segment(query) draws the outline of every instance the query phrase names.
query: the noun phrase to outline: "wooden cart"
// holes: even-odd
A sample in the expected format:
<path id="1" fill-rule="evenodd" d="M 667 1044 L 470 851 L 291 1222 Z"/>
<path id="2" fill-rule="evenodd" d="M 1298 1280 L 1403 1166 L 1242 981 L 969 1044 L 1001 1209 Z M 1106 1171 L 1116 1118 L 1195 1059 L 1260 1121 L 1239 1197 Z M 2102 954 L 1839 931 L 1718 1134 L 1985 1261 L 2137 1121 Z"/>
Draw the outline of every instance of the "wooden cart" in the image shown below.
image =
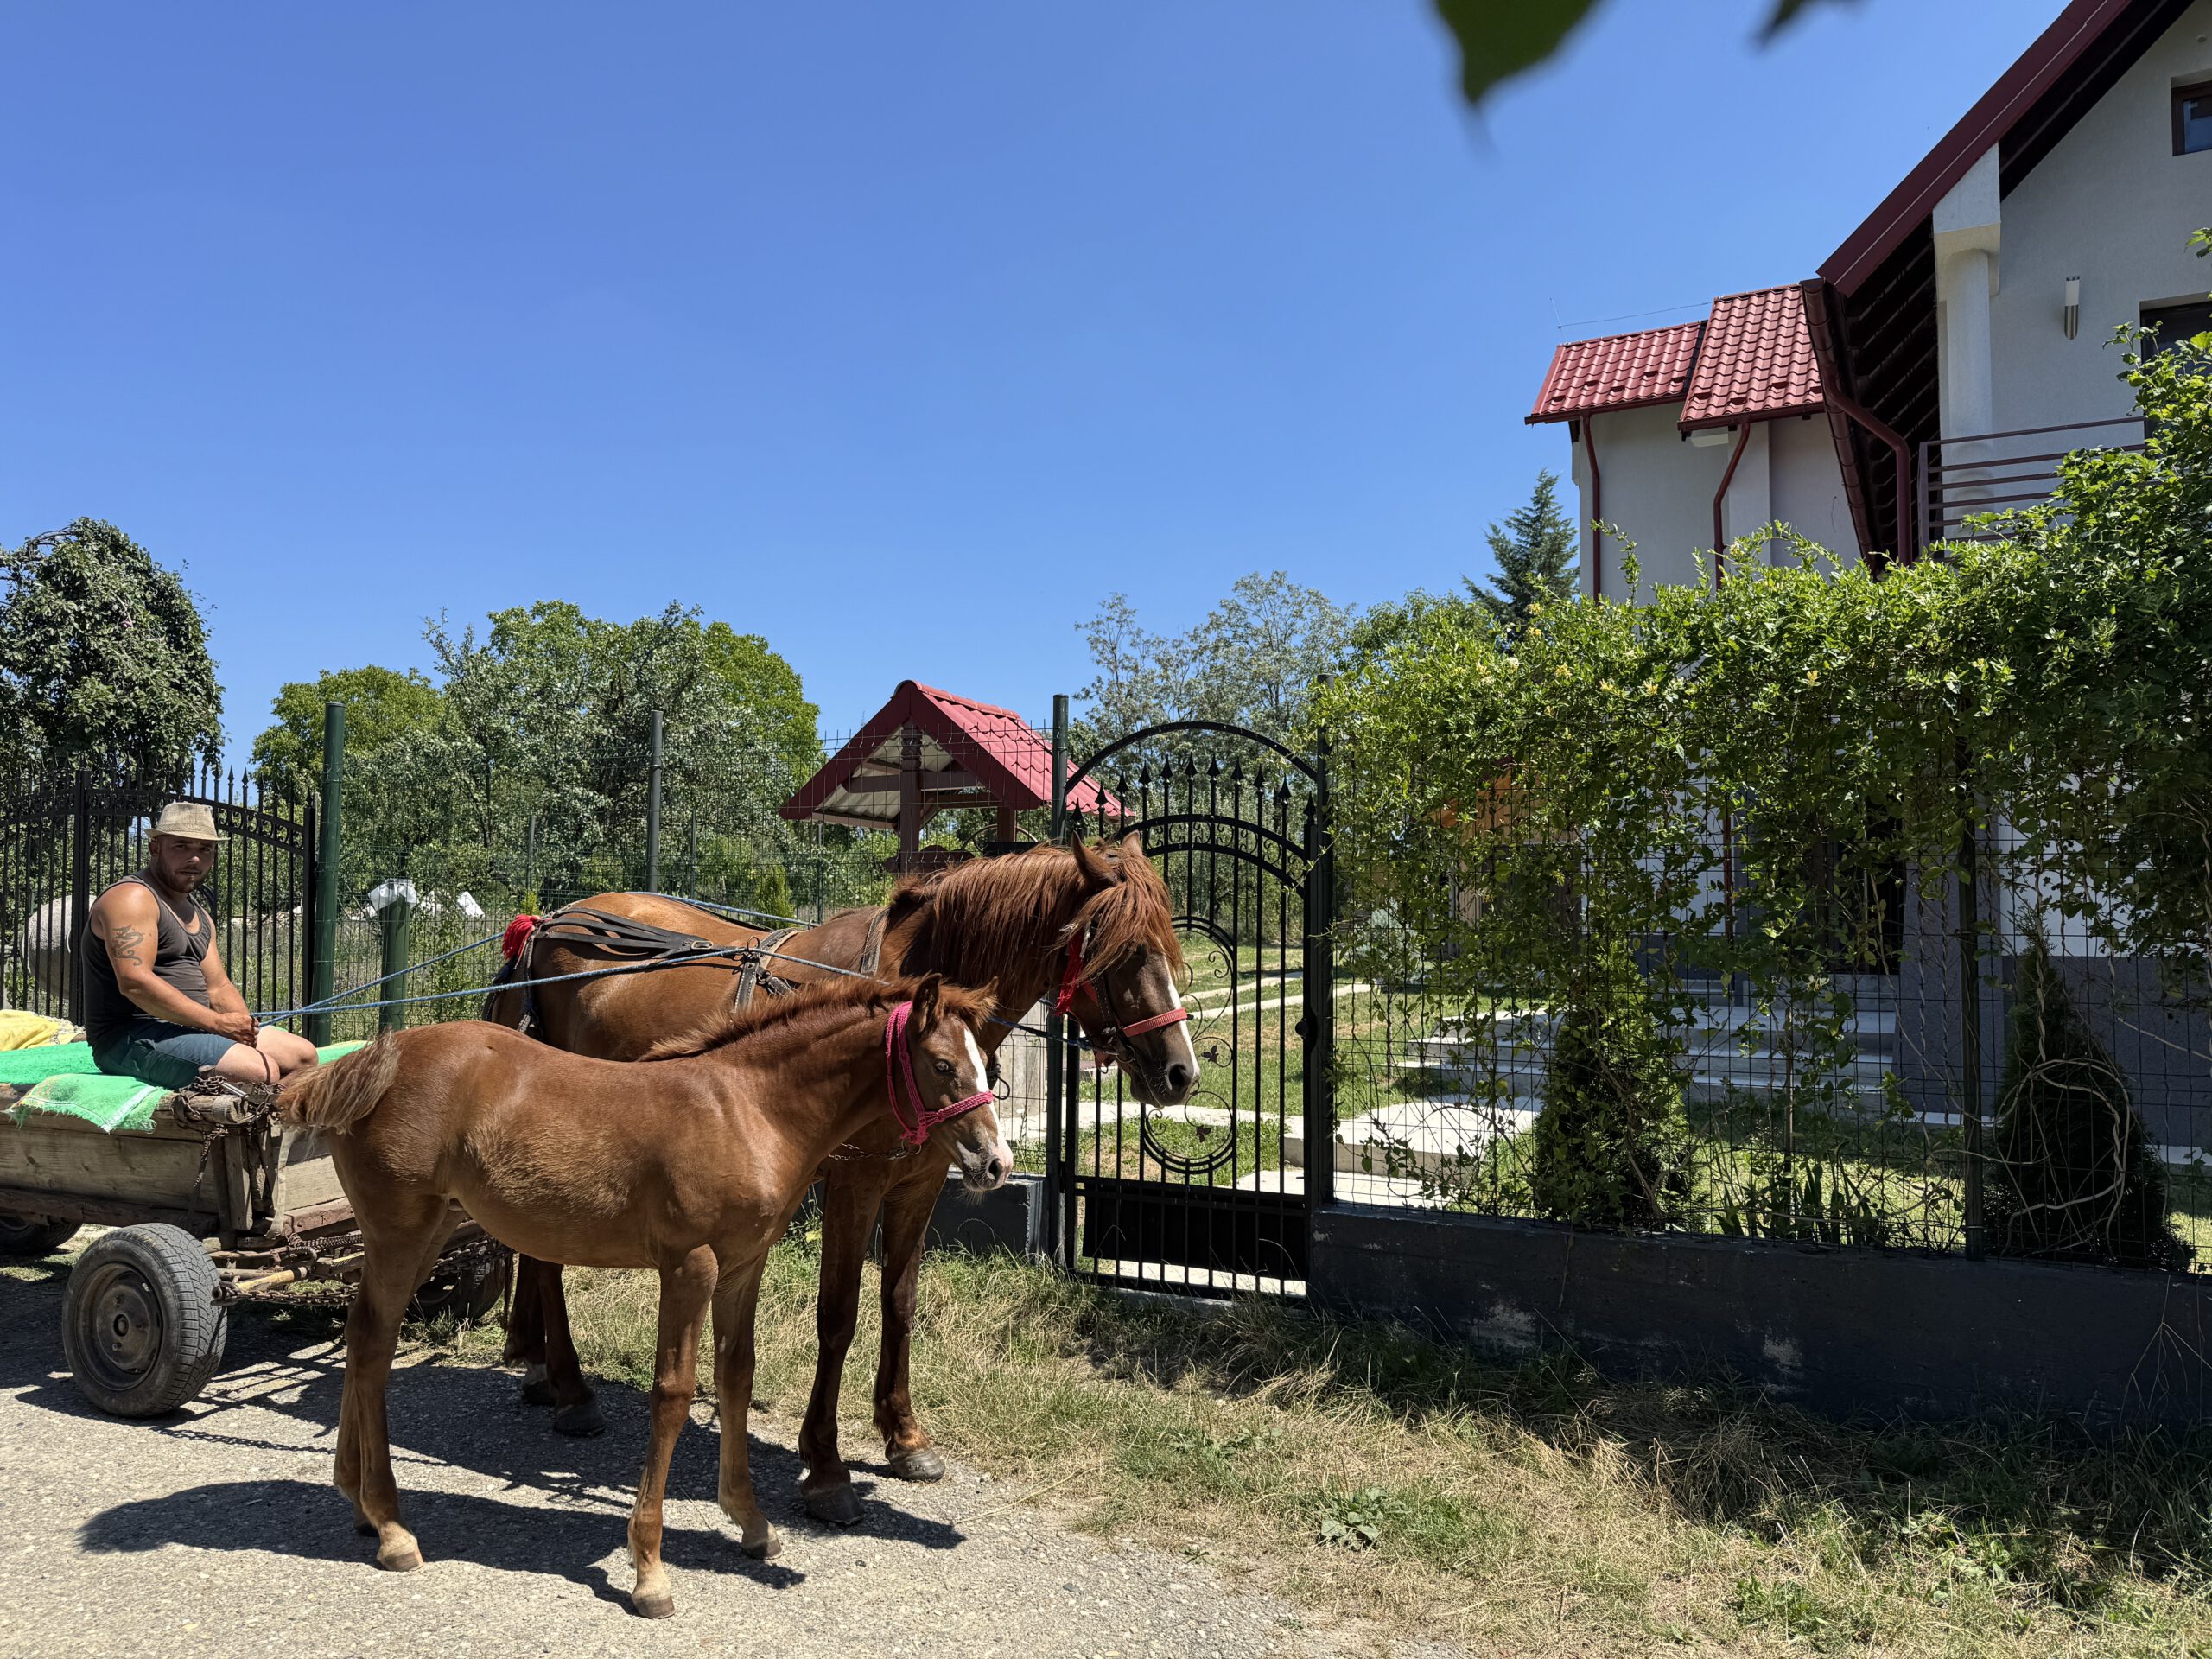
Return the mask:
<path id="1" fill-rule="evenodd" d="M 64 1297 L 62 1347 L 78 1387 L 101 1410 L 133 1418 L 165 1414 L 195 1395 L 220 1366 L 231 1304 L 308 1280 L 350 1284 L 358 1279 L 363 1242 L 320 1135 L 276 1121 L 267 1101 L 244 1091 L 197 1086 L 162 1101 L 147 1127 L 106 1131 L 78 1117 L 45 1111 L 14 1112 L 16 1092 L 0 1085 L 0 1255 L 44 1255 L 60 1249 L 86 1223 L 111 1227 L 77 1255 Z M 418 1313 L 480 1319 L 496 1306 L 507 1284 L 510 1254 L 464 1217 L 416 1301 Z"/>

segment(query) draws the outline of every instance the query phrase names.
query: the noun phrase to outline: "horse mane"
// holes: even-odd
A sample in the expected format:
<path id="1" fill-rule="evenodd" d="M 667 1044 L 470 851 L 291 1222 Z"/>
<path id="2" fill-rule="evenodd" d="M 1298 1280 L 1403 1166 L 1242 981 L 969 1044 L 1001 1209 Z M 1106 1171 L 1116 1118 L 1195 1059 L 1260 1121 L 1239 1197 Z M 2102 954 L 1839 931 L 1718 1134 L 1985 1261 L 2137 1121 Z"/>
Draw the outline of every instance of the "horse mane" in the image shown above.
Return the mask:
<path id="1" fill-rule="evenodd" d="M 784 1031 L 796 1039 L 821 1037 L 859 1013 L 887 1014 L 899 1002 L 915 998 L 922 981 L 913 976 L 889 982 L 861 976 L 840 976 L 809 984 L 779 996 L 756 996 L 749 1007 L 727 1007 L 690 1031 L 657 1042 L 639 1058 L 649 1062 L 696 1057 L 752 1035 L 773 1030 Z M 982 995 L 944 982 L 937 995 L 939 1011 L 976 1028 L 990 1010 Z"/>
<path id="2" fill-rule="evenodd" d="M 1076 855 L 1065 846 L 1039 846 L 1021 853 L 965 862 L 899 885 L 887 908 L 887 931 L 926 908 L 924 925 L 938 948 L 932 964 L 955 970 L 941 952 L 945 943 L 957 940 L 963 956 L 976 963 L 1007 962 L 1026 950 L 1041 953 L 1063 948 L 1072 933 L 1087 931 L 1086 970 L 1105 972 L 1147 947 L 1160 950 L 1173 969 L 1183 963 L 1168 888 L 1157 868 L 1144 857 L 1127 858 L 1112 844 L 1100 843 L 1090 850 L 1120 878 L 1085 899 L 1071 921 L 1039 943 L 1039 921 L 1056 914 L 1076 878 Z"/>

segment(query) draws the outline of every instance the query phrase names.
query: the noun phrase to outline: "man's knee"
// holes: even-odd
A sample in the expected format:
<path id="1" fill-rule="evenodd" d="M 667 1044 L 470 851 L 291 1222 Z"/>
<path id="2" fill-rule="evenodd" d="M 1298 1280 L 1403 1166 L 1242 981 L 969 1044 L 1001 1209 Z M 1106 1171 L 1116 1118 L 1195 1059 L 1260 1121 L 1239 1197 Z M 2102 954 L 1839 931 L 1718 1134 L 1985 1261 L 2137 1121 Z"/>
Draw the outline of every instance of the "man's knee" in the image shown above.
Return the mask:
<path id="1" fill-rule="evenodd" d="M 279 1069 L 282 1074 L 287 1075 L 315 1065 L 317 1050 L 306 1039 L 289 1031 L 272 1027 L 262 1028 L 257 1034 L 257 1046 Z"/>

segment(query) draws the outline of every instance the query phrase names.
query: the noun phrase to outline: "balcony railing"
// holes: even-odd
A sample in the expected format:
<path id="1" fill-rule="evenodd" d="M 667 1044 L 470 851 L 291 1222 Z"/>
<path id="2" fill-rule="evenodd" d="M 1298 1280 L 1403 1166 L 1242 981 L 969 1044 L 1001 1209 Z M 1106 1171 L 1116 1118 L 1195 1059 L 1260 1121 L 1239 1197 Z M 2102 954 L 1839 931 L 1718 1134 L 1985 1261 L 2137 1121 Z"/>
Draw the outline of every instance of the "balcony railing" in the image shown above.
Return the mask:
<path id="1" fill-rule="evenodd" d="M 1942 541 L 1984 539 L 1988 533 L 1966 523 L 1972 515 L 2024 508 L 2049 499 L 2056 485 L 2056 464 L 2068 454 L 2086 448 L 2141 449 L 2145 430 L 2142 416 L 2130 416 L 2110 420 L 2018 429 L 1967 437 L 1930 440 L 1919 446 L 1919 544 L 1924 548 Z"/>

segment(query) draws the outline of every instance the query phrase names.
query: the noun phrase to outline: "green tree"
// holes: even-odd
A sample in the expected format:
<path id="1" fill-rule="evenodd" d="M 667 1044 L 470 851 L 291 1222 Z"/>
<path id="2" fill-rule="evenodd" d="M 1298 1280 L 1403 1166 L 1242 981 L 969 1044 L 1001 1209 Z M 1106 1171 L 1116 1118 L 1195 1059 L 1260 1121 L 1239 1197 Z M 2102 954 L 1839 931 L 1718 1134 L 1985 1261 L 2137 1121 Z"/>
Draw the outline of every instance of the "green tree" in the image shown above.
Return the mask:
<path id="1" fill-rule="evenodd" d="M 1145 631 L 1126 595 L 1113 594 L 1080 629 L 1092 658 L 1095 677 L 1083 690 L 1082 748 L 1166 720 L 1206 720 L 1247 727 L 1287 743 L 1295 739 L 1314 687 L 1344 659 L 1357 614 L 1278 571 L 1242 576 L 1203 620 L 1179 636 L 1162 636 Z"/>
<path id="2" fill-rule="evenodd" d="M 200 610 L 182 582 L 112 524 L 88 518 L 0 553 L 0 753 L 16 764 L 60 772 L 79 766 L 109 770 L 134 762 L 173 766 L 194 760 L 212 761 L 221 746 L 220 696 Z"/>
<path id="3" fill-rule="evenodd" d="M 251 762 L 265 785 L 304 799 L 320 791 L 326 702 L 338 701 L 346 709 L 346 751 L 350 761 L 361 762 L 394 740 L 435 723 L 442 708 L 438 687 L 417 671 L 400 671 L 372 665 L 321 672 L 313 682 L 289 683 L 281 687 L 271 708 L 276 721 L 255 740 Z"/>
<path id="4" fill-rule="evenodd" d="M 1500 572 L 1489 590 L 1468 584 L 1471 596 L 1509 639 L 1518 639 L 1539 609 L 1561 606 L 1574 598 L 1580 538 L 1573 522 L 1560 509 L 1556 499 L 1557 476 L 1548 469 L 1540 473 L 1528 503 L 1488 530 L 1486 541 Z"/>
<path id="5" fill-rule="evenodd" d="M 1590 953 L 1559 1020 L 1544 1085 L 1544 1104 L 1531 1134 L 1528 1182 L 1535 1206 L 1542 1213 L 1582 1225 L 1656 1228 L 1675 1217 L 1688 1195 L 1690 1140 L 1671 1052 L 1646 1001 L 1646 990 L 1625 948 L 1616 946 Z"/>
<path id="6" fill-rule="evenodd" d="M 360 879 L 404 873 L 436 886 L 532 884 L 548 891 L 635 885 L 642 877 L 652 712 L 664 715 L 663 880 L 673 880 L 689 855 L 678 838 L 699 825 L 702 878 L 734 866 L 715 838 L 736 836 L 768 861 L 789 852 L 792 832 L 775 810 L 821 759 L 816 714 L 794 670 L 764 641 L 679 605 L 626 624 L 591 617 L 563 601 L 494 612 L 482 632 L 433 621 L 425 631 L 439 674 L 437 718 L 411 726 L 348 767 L 348 838 L 360 849 Z M 750 892 L 770 885 L 764 874 L 746 877 Z M 536 864 L 524 870 L 535 823 Z"/>

